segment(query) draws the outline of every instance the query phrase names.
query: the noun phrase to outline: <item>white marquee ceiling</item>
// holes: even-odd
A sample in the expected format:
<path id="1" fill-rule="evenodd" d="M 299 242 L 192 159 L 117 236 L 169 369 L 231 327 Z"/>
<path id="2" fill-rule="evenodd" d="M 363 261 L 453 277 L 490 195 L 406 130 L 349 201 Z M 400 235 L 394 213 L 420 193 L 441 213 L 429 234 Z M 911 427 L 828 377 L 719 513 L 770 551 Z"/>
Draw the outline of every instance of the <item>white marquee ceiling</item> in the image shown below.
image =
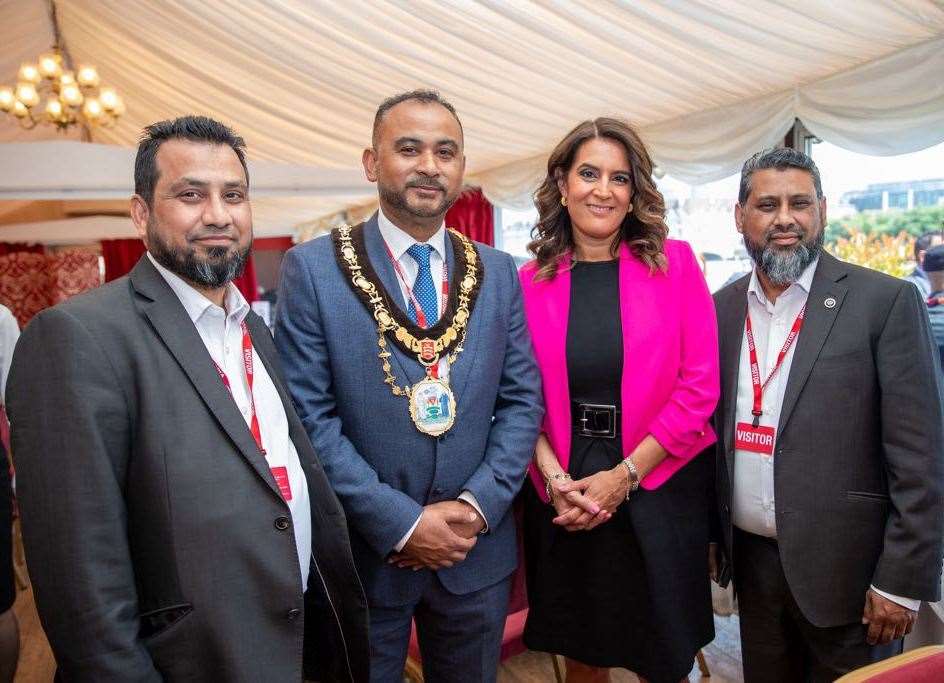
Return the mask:
<path id="1" fill-rule="evenodd" d="M 232 124 L 247 140 L 252 160 L 357 173 L 376 105 L 389 94 L 418 87 L 434 87 L 456 105 L 465 126 L 469 177 L 500 205 L 518 205 L 535 184 L 549 149 L 580 119 L 607 114 L 627 118 L 641 129 L 658 164 L 675 176 L 696 182 L 731 174 L 750 151 L 775 142 L 799 115 L 814 133 L 855 150 L 886 154 L 913 151 L 944 139 L 944 4 L 939 0 L 786 0 L 651 0 L 580 2 L 541 0 L 281 0 L 59 0 L 61 30 L 76 62 L 91 62 L 124 97 L 128 112 L 115 129 L 94 131 L 94 142 L 131 147 L 146 123 L 187 113 L 204 113 Z M 44 1 L 0 0 L 0 20 L 6 41 L 0 56 L 0 83 L 12 80 L 20 63 L 48 48 L 52 35 Z M 44 126 L 28 133 L 1 119 L 0 142 L 56 139 L 56 132 Z M 353 200 L 321 198 L 298 216 L 299 222 L 336 210 Z"/>

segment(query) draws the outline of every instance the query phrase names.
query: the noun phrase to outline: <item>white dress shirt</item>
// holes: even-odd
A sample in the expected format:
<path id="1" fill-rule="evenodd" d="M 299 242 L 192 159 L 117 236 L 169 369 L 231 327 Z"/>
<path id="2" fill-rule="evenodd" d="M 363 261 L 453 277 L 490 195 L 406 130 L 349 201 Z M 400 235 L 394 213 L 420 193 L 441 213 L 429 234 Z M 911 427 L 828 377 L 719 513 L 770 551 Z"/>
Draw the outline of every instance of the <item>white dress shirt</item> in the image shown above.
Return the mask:
<path id="1" fill-rule="evenodd" d="M 397 277 L 404 303 L 409 307 L 411 290 L 419 271 L 419 267 L 415 260 L 406 251 L 417 242 L 414 238 L 391 222 L 384 214 L 382 210 L 378 210 L 378 226 L 382 237 L 399 265 L 404 278 Z M 446 259 L 445 243 L 446 235 L 445 223 L 426 243 L 432 247 L 430 254 L 430 269 L 433 282 L 440 293 Z M 488 530 L 488 523 L 474 495 L 467 490 L 459 494 L 459 499 L 467 502 L 475 509 L 485 522 L 483 533 Z M 401 551 L 419 523 L 418 519 L 394 547 L 397 552 Z M 440 378 L 447 379 L 449 374 L 449 361 L 443 356 L 438 363 L 438 373 Z M 439 303 L 439 316 L 443 315 L 441 292 L 437 299 Z"/>
<path id="2" fill-rule="evenodd" d="M 772 302 L 768 300 L 758 279 L 756 267 L 752 273 L 747 292 L 748 306 L 762 383 L 768 377 L 797 317 L 807 301 L 818 262 L 818 258 L 805 269 L 796 282 L 792 284 Z M 733 524 L 742 530 L 758 535 L 773 538 L 777 536 L 775 509 L 774 464 L 777 434 L 775 432 L 771 455 L 736 449 L 734 456 L 734 473 L 732 511 Z M 778 428 L 783 400 L 796 347 L 803 333 L 802 329 L 786 354 L 782 364 L 765 388 L 762 399 L 763 414 L 759 417 L 759 426 Z M 746 326 L 741 345 L 737 388 L 736 423 L 752 423 L 753 394 Z M 872 586 L 877 593 L 910 609 L 917 609 L 921 601 L 888 594 Z"/>
<path id="3" fill-rule="evenodd" d="M 254 348 L 252 353 L 254 378 L 252 395 L 250 395 L 242 351 L 243 338 L 241 325 L 250 309 L 244 297 L 232 283 L 227 284 L 224 309 L 216 305 L 178 276 L 162 266 L 148 253 L 149 258 L 178 297 L 197 330 L 212 359 L 223 371 L 229 380 L 232 396 L 248 427 L 251 422 L 253 397 L 267 463 L 270 467 L 286 467 L 292 498 L 287 503 L 291 514 L 302 583 L 302 591 L 306 589 L 312 553 L 312 530 L 310 504 L 307 480 L 295 447 L 289 435 L 287 417 L 279 394 Z"/>
<path id="4" fill-rule="evenodd" d="M 20 333 L 18 321 L 7 306 L 0 305 L 0 404 L 5 404 L 6 383 L 12 360 L 13 351 Z"/>

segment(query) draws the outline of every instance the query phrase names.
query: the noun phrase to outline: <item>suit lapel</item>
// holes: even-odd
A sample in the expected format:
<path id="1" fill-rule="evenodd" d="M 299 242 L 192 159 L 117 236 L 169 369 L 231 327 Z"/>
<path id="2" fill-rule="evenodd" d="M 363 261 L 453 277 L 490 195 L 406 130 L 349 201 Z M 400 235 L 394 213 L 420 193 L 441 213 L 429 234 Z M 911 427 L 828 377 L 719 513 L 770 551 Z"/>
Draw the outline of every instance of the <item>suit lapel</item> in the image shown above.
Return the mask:
<path id="1" fill-rule="evenodd" d="M 132 286 L 143 298 L 141 309 L 165 345 L 181 367 L 212 414 L 250 466 L 263 478 L 276 495 L 281 497 L 264 457 L 260 452 L 251 433 L 231 396 L 221 381 L 203 342 L 196 329 L 176 295 L 145 255 L 141 259 L 130 274 Z"/>
<path id="2" fill-rule="evenodd" d="M 376 212 L 364 225 L 363 229 L 366 249 L 370 262 L 394 304 L 406 314 L 407 308 L 402 295 L 398 277 L 385 247 L 383 238 L 378 225 Z"/>
<path id="3" fill-rule="evenodd" d="M 277 352 L 274 346 L 270 331 L 261 318 L 252 311 L 247 316 L 246 321 L 256 354 L 261 360 L 270 379 L 277 392 L 286 415 L 290 438 L 295 446 L 299 461 L 305 473 L 310 492 L 315 475 L 311 461 L 314 451 L 306 431 L 297 413 L 282 375 Z M 328 501 L 319 497 L 311 496 L 312 508 L 318 506 L 324 510 L 328 509 Z"/>
<path id="4" fill-rule="evenodd" d="M 271 335 L 268 328 L 260 317 L 251 311 L 247 316 L 245 321 L 249 330 L 254 350 L 260 359 L 278 394 L 287 416 L 290 429 L 295 427 L 293 417 L 297 417 L 294 409 L 294 405 L 289 395 L 283 380 L 271 340 Z"/>
<path id="5" fill-rule="evenodd" d="M 804 321 L 797 343 L 782 404 L 778 430 L 779 435 L 788 422 L 800 394 L 820 353 L 841 308 L 848 288 L 840 282 L 845 276 L 846 272 L 841 262 L 822 251 L 811 286 Z M 836 300 L 831 307 L 826 305 L 827 298 Z"/>
<path id="6" fill-rule="evenodd" d="M 725 447 L 724 454 L 729 476 L 729 481 L 733 480 L 733 464 L 734 432 L 738 386 L 738 379 L 740 360 L 747 306 L 747 286 L 750 280 L 750 273 L 733 284 L 730 294 L 722 300 L 722 304 L 717 311 L 718 316 L 721 366 L 723 370 L 721 378 L 721 394 L 723 398 L 721 407 L 722 425 L 716 425 L 723 436 L 722 441 Z"/>

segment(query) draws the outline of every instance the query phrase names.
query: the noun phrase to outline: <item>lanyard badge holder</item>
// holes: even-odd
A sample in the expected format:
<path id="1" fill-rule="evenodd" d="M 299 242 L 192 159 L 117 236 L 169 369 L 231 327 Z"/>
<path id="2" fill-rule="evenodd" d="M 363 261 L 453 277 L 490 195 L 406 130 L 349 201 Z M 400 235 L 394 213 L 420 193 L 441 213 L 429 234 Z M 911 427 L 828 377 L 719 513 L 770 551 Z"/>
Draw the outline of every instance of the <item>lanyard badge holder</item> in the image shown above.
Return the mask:
<path id="1" fill-rule="evenodd" d="M 737 422 L 735 432 L 735 450 L 743 450 L 769 456 L 773 454 L 776 431 L 774 427 L 759 425 L 760 418 L 763 414 L 762 400 L 764 391 L 771 380 L 781 367 L 788 352 L 795 341 L 803 325 L 806 307 L 804 306 L 798 315 L 778 355 L 776 363 L 765 380 L 761 383 L 758 357 L 749 312 L 746 318 L 745 329 L 748 346 L 753 398 L 752 411 L 753 419 L 751 423 Z"/>
<path id="2" fill-rule="evenodd" d="M 246 323 L 242 321 L 240 325 L 242 333 L 242 357 L 248 385 L 251 415 L 250 422 L 250 430 L 260 452 L 263 456 L 267 456 L 267 452 L 263 445 L 260 425 L 256 410 L 253 390 L 254 374 L 251 338 Z M 270 470 L 284 500 L 288 501 L 292 500 L 292 492 L 286 466 L 273 466 Z M 232 397 L 233 393 L 230 381 L 220 365 L 213 361 L 220 378 Z"/>

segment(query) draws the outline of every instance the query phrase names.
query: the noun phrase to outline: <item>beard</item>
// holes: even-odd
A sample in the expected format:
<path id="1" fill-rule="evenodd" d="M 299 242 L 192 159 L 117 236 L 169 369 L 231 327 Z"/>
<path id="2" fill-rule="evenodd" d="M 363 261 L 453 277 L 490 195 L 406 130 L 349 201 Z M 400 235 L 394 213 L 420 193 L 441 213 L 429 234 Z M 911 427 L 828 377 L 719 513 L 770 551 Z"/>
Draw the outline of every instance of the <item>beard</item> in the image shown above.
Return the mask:
<path id="1" fill-rule="evenodd" d="M 388 205 L 419 218 L 432 218 L 444 215 L 455 202 L 459 194 L 458 190 L 450 196 L 442 184 L 435 181 L 412 180 L 407 182 L 402 192 L 390 186 L 378 184 L 378 194 Z M 418 206 L 411 204 L 407 195 L 407 190 L 413 187 L 435 187 L 441 190 L 441 198 L 437 205 L 431 206 L 422 205 Z"/>
<path id="2" fill-rule="evenodd" d="M 771 238 L 778 233 L 793 232 L 782 230 L 769 230 L 765 234 L 763 243 L 752 241 L 745 230 L 743 237 L 745 248 L 759 269 L 776 285 L 789 285 L 796 282 L 805 269 L 817 258 L 821 251 L 824 242 L 825 230 L 820 230 L 817 236 L 810 240 L 802 239 L 792 247 L 782 248 L 771 243 Z"/>
<path id="3" fill-rule="evenodd" d="M 185 280 L 202 287 L 219 288 L 241 275 L 245 267 L 251 248 L 248 244 L 243 250 L 235 247 L 212 247 L 206 250 L 206 256 L 199 256 L 195 247 L 180 248 L 174 247 L 163 239 L 153 222 L 149 221 L 147 228 L 148 250 L 158 263 Z"/>

